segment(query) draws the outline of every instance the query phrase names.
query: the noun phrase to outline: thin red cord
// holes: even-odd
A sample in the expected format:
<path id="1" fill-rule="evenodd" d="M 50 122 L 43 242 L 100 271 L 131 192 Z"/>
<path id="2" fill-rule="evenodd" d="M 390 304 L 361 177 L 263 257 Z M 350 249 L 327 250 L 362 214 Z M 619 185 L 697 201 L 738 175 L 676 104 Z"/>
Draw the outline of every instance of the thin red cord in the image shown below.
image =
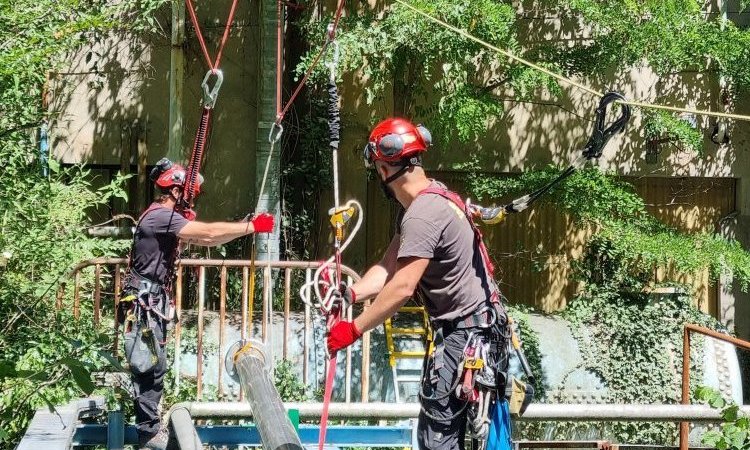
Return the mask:
<path id="1" fill-rule="evenodd" d="M 204 38 L 198 20 L 194 5 L 192 0 L 185 0 L 187 5 L 191 21 L 194 28 L 206 62 L 209 68 L 214 72 L 218 69 L 219 65 L 225 45 L 228 39 L 229 34 L 234 17 L 238 0 L 233 0 L 220 43 L 217 49 L 217 55 L 215 61 L 211 58 Z"/>
<path id="2" fill-rule="evenodd" d="M 276 124 L 280 124 L 294 101 L 299 94 L 309 78 L 312 72 L 319 62 L 325 52 L 326 51 L 331 40 L 328 35 L 328 31 L 326 31 L 326 40 L 322 47 L 298 84 L 290 98 L 280 112 L 277 113 Z M 331 37 L 334 37 L 341 17 L 346 0 L 340 0 L 334 20 L 332 29 L 330 33 Z"/>

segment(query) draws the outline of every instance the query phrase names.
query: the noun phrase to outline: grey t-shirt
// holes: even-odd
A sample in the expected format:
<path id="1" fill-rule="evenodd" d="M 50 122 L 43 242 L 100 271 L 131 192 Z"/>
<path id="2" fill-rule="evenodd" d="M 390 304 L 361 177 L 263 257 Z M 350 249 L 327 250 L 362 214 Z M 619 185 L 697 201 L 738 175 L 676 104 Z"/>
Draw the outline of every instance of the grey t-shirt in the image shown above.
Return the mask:
<path id="1" fill-rule="evenodd" d="M 132 266 L 138 275 L 159 283 L 165 284 L 171 269 L 169 266 L 177 250 L 178 240 L 177 234 L 189 221 L 172 209 L 158 206 L 146 212 L 139 221 L 134 239 L 132 255 Z"/>
<path id="2" fill-rule="evenodd" d="M 448 320 L 466 316 L 488 301 L 492 292 L 493 283 L 487 277 L 482 257 L 477 245 L 474 232 L 463 211 L 451 201 L 439 195 L 430 193 L 421 195 L 415 199 L 406 211 L 401 222 L 400 243 L 397 259 L 412 257 L 426 258 L 431 259 L 418 285 L 425 297 L 425 306 L 432 319 Z M 430 187 L 446 188 L 440 183 L 433 181 Z"/>

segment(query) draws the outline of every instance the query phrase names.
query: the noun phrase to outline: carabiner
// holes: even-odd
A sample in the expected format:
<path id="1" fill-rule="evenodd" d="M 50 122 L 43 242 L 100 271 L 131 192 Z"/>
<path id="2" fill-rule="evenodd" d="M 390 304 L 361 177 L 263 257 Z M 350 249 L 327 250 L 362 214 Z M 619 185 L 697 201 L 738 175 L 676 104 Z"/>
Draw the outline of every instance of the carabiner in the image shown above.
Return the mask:
<path id="1" fill-rule="evenodd" d="M 212 69 L 207 72 L 201 84 L 203 91 L 203 106 L 209 109 L 213 109 L 217 99 L 219 91 L 223 82 L 223 74 L 221 70 L 214 70 Z M 216 75 L 216 80 L 212 88 L 209 85 L 209 81 L 212 75 Z"/>
<path id="2" fill-rule="evenodd" d="M 274 144 L 278 142 L 283 132 L 283 126 L 278 122 L 274 122 L 271 127 L 269 131 L 269 135 L 268 137 L 269 143 Z"/>
<path id="3" fill-rule="evenodd" d="M 599 158 L 603 150 L 610 138 L 614 135 L 623 131 L 625 126 L 629 120 L 631 115 L 631 110 L 629 105 L 622 103 L 626 100 L 624 96 L 615 92 L 609 92 L 603 96 L 596 110 L 596 117 L 594 130 L 583 151 L 583 155 L 586 159 Z M 605 129 L 605 122 L 607 114 L 607 109 L 609 105 L 620 100 L 621 112 L 621 116 Z"/>

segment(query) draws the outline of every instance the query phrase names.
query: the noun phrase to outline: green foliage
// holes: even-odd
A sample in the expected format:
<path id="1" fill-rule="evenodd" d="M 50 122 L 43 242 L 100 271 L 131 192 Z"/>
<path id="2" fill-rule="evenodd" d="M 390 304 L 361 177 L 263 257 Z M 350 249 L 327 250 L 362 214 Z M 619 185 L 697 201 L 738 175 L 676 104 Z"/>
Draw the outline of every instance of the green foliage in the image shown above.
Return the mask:
<path id="1" fill-rule="evenodd" d="M 91 299 L 82 298 L 80 323 L 72 317 L 70 294 L 62 298 L 66 309 L 55 311 L 55 295 L 59 282 L 66 279 L 68 271 L 79 261 L 93 257 L 122 254 L 127 247 L 127 242 L 91 239 L 85 233 L 90 209 L 107 205 L 110 198 L 125 196 L 120 184 L 126 177 L 120 177 L 108 186 L 97 190 L 90 185 L 91 174 L 82 167 L 63 168 L 54 160 L 49 161 L 50 177 L 42 177 L 35 134 L 38 127 L 56 113 L 44 110 L 41 99 L 47 74 L 60 68 L 67 56 L 81 45 L 96 40 L 101 34 L 120 26 L 119 17 L 129 18 L 129 26 L 145 25 L 139 19 L 139 7 L 154 8 L 163 1 L 120 2 L 117 7 L 109 3 L 77 0 L 41 1 L 20 0 L 15 2 L 0 2 L 0 172 L 0 299 L 0 356 L 0 449 L 13 448 L 35 408 L 68 403 L 70 399 L 100 391 L 91 373 L 115 369 L 116 363 L 106 350 L 111 346 L 111 336 L 83 323 L 92 323 Z M 81 283 L 91 283 L 90 277 L 84 274 Z"/>
<path id="2" fill-rule="evenodd" d="M 704 3 L 694 0 L 650 0 L 639 2 L 624 0 L 601 2 L 594 0 L 566 0 L 559 2 L 560 7 L 582 15 L 586 23 L 592 26 L 591 40 L 578 51 L 579 60 L 570 64 L 572 71 L 580 73 L 596 73 L 615 66 L 623 67 L 647 64 L 661 75 L 684 70 L 704 70 L 729 75 L 740 88 L 750 87 L 750 70 L 748 64 L 750 54 L 746 51 L 750 36 L 746 30 L 740 30 L 730 21 L 722 31 L 719 18 L 704 13 Z"/>
<path id="3" fill-rule="evenodd" d="M 569 75 L 593 75 L 625 73 L 630 69 L 648 66 L 661 76 L 687 70 L 727 76 L 735 89 L 750 88 L 750 32 L 729 22 L 722 26 L 719 17 L 705 13 L 705 3 L 697 0 L 617 0 L 604 2 L 597 0 L 558 0 L 545 2 L 545 10 L 555 12 L 565 22 L 570 18 L 579 30 L 588 30 L 581 40 L 559 39 L 519 39 L 516 12 L 510 3 L 497 0 L 463 1 L 439 0 L 411 0 L 412 5 L 498 47 L 528 58 L 549 69 Z M 394 112 L 427 121 L 445 144 L 455 139 L 465 142 L 482 135 L 489 120 L 504 114 L 503 100 L 495 93 L 502 92 L 517 100 L 535 98 L 545 91 L 555 97 L 561 94 L 556 80 L 486 49 L 420 16 L 399 4 L 389 4 L 385 10 L 372 10 L 360 2 L 358 14 L 345 15 L 336 38 L 342 49 L 339 73 L 356 72 L 362 76 L 367 103 L 371 105 L 391 89 L 395 100 Z M 649 120 L 653 133 L 678 138 L 683 145 L 700 153 L 702 144 L 697 132 L 686 127 L 684 122 L 667 114 L 659 113 Z M 318 51 L 331 15 L 320 15 L 314 7 L 298 23 L 314 46 L 297 67 L 298 74 L 308 68 Z M 327 70 L 321 64 L 314 73 L 313 81 L 323 85 Z"/>
<path id="4" fill-rule="evenodd" d="M 701 131 L 693 127 L 691 123 L 684 119 L 677 118 L 670 114 L 660 111 L 656 112 L 645 112 L 644 129 L 646 140 L 654 140 L 667 139 L 671 142 L 678 142 L 684 149 L 702 154 L 703 150 L 703 135 Z"/>
<path id="5" fill-rule="evenodd" d="M 282 207 L 282 228 L 283 250 L 288 259 L 309 260 L 318 257 L 316 250 L 320 244 L 315 226 L 318 222 L 320 199 L 332 183 L 331 152 L 328 143 L 328 127 L 326 103 L 318 96 L 311 96 L 309 103 L 309 111 L 310 119 L 302 123 L 298 132 L 297 144 L 285 152 L 282 173 L 282 196 L 284 200 Z"/>
<path id="6" fill-rule="evenodd" d="M 750 448 L 750 419 L 740 411 L 739 405 L 727 401 L 722 397 L 720 392 L 712 388 L 701 386 L 695 390 L 695 398 L 703 401 L 709 404 L 712 408 L 721 409 L 721 415 L 724 422 L 719 430 L 708 430 L 702 437 L 702 443 L 707 446 L 721 450 L 741 450 Z"/>
<path id="7" fill-rule="evenodd" d="M 545 398 L 546 394 L 546 386 L 544 380 L 544 373 L 542 369 L 542 355 L 539 345 L 539 339 L 537 335 L 528 323 L 528 315 L 531 311 L 530 308 L 519 305 L 506 305 L 508 314 L 517 324 L 518 336 L 522 344 L 522 348 L 528 362 L 536 379 L 534 400 L 539 401 Z"/>
<path id="8" fill-rule="evenodd" d="M 465 142 L 482 134 L 489 119 L 499 116 L 504 111 L 503 104 L 492 94 L 496 87 L 510 85 L 519 96 L 528 96 L 540 88 L 550 88 L 557 93 L 557 87 L 554 81 L 509 61 L 498 61 L 496 56 L 477 44 L 457 37 L 453 32 L 429 22 L 403 6 L 395 4 L 381 14 L 371 11 L 342 19 L 337 39 L 341 47 L 342 59 L 339 66 L 339 74 L 359 70 L 367 81 L 365 88 L 368 105 L 382 97 L 389 87 L 393 88 L 399 104 L 396 113 L 422 116 L 430 121 L 430 126 L 446 140 L 455 138 Z M 506 48 L 518 49 L 515 33 L 515 15 L 512 5 L 494 0 L 445 0 L 431 1 L 419 0 L 411 3 L 428 13 L 438 15 L 452 24 L 467 30 L 490 43 Z M 311 42 L 319 42 L 329 18 L 305 18 L 302 26 Z M 318 49 L 313 48 L 297 68 L 300 73 L 308 67 Z M 320 66 L 313 80 L 324 81 L 325 70 Z M 483 71 L 491 65 L 496 69 L 491 76 Z"/>
<path id="9" fill-rule="evenodd" d="M 290 360 L 280 360 L 276 365 L 274 373 L 274 384 L 283 402 L 303 402 L 311 399 L 305 384 L 303 384 L 298 375 L 299 371 Z"/>
<path id="10" fill-rule="evenodd" d="M 585 367 L 601 376 L 608 387 L 607 403 L 677 403 L 680 396 L 680 378 L 673 375 L 681 368 L 682 354 L 681 343 L 684 323 L 693 323 L 714 328 L 719 326 L 716 321 L 693 307 L 689 296 L 677 294 L 662 298 L 657 298 L 638 292 L 617 291 L 606 284 L 597 286 L 590 284 L 585 292 L 569 304 L 563 314 L 570 322 L 583 354 Z M 670 424 L 617 423 L 611 428 L 618 442 L 661 444 L 674 440 L 674 426 Z M 695 386 L 701 375 L 701 339 L 693 343 L 691 367 L 691 384 Z M 638 284 L 636 279 L 623 285 Z"/>
<path id="11" fill-rule="evenodd" d="M 694 274 L 708 268 L 715 281 L 723 273 L 731 274 L 744 290 L 750 288 L 750 254 L 735 240 L 728 240 L 710 233 L 687 234 L 668 227 L 659 221 L 648 212 L 642 199 L 634 191 L 631 184 L 594 168 L 578 171 L 539 201 L 555 203 L 577 220 L 580 226 L 590 226 L 594 231 L 588 245 L 596 250 L 597 257 L 618 262 L 617 270 L 635 276 L 651 276 L 654 268 L 670 265 L 680 274 Z M 526 172 L 514 177 L 490 175 L 475 173 L 467 179 L 467 188 L 472 196 L 479 199 L 501 199 L 510 200 L 512 196 L 530 192 L 543 186 L 559 174 L 560 170 L 551 167 L 538 171 Z M 585 274 L 589 279 L 595 278 L 595 274 Z M 471 163 L 462 167 L 471 168 Z"/>

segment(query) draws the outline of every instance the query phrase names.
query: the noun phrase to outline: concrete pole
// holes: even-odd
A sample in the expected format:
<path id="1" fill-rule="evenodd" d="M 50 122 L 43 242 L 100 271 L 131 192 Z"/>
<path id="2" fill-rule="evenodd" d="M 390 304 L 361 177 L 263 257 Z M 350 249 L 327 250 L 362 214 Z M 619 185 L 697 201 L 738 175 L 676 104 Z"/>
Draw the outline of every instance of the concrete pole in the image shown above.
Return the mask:
<path id="1" fill-rule="evenodd" d="M 260 4 L 261 12 L 261 31 L 260 64 L 261 75 L 259 79 L 259 115 L 257 128 L 256 151 L 256 198 L 260 192 L 264 172 L 271 148 L 269 141 L 269 132 L 276 118 L 276 78 L 277 56 L 277 0 L 262 0 Z M 281 146 L 282 138 L 274 147 L 264 191 L 258 201 L 258 210 L 267 211 L 279 217 L 280 209 L 280 179 Z M 279 260 L 279 226 L 277 225 L 273 233 L 257 237 L 257 260 L 264 261 L 268 259 Z"/>
<path id="2" fill-rule="evenodd" d="M 167 157 L 174 161 L 182 160 L 183 156 L 183 101 L 185 66 L 184 50 L 185 40 L 185 4 L 183 0 L 172 0 L 171 63 L 169 86 L 170 91 L 169 118 L 169 132 Z"/>

